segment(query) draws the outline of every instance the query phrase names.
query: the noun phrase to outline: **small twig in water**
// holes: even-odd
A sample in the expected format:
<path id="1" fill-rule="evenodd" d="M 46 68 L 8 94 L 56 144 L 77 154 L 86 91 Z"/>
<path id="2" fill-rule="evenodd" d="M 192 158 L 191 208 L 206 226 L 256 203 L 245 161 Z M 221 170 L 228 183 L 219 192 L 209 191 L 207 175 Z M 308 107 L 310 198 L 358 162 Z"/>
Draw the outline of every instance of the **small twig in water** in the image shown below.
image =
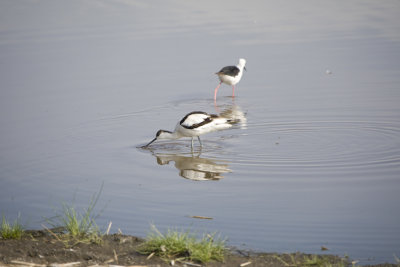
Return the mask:
<path id="1" fill-rule="evenodd" d="M 189 216 L 192 218 L 199 219 L 203 219 L 212 220 L 213 218 L 212 217 L 200 216 Z"/>

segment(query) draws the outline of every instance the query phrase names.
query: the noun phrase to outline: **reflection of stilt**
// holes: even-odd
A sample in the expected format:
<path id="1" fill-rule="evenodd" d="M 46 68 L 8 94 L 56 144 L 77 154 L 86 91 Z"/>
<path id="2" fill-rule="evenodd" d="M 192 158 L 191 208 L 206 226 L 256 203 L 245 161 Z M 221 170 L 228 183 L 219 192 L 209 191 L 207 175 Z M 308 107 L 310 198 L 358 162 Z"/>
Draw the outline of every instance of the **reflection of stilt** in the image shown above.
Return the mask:
<path id="1" fill-rule="evenodd" d="M 220 110 L 218 104 L 217 105 L 216 100 L 214 100 L 214 105 L 215 111 L 218 115 L 220 112 Z"/>
<path id="2" fill-rule="evenodd" d="M 214 100 L 214 106 L 216 113 L 217 113 L 222 117 L 229 119 L 234 124 L 240 124 L 240 128 L 242 129 L 246 129 L 247 127 L 247 120 L 246 115 L 239 106 L 235 105 L 235 101 L 233 97 L 232 100 L 232 105 L 228 105 L 221 111 L 220 112 L 220 108 Z"/>
<path id="3" fill-rule="evenodd" d="M 218 104 L 217 103 L 216 99 L 214 99 L 214 105 L 215 111 L 218 115 L 220 113 L 220 109 Z M 232 96 L 231 101 L 232 101 L 231 104 L 232 102 L 231 106 L 235 106 L 235 98 L 236 97 Z M 232 86 L 233 94 L 234 92 L 234 86 Z M 220 83 L 219 86 L 218 85 L 216 89 L 222 84 Z"/>

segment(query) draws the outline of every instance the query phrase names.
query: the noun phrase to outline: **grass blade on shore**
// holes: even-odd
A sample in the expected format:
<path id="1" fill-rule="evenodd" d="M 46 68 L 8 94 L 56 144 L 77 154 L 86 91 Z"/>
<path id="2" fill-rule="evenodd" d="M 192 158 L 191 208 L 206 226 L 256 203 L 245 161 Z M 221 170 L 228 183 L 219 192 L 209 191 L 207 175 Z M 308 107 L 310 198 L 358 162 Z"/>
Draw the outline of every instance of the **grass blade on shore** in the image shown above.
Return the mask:
<path id="1" fill-rule="evenodd" d="M 20 216 L 16 219 L 15 220 L 12 224 L 8 222 L 4 215 L 2 217 L 2 222 L 0 228 L 0 237 L 3 239 L 19 239 L 22 237 L 24 230 L 22 225 L 20 224 L 19 219 Z"/>
<path id="2" fill-rule="evenodd" d="M 188 231 L 179 231 L 168 229 L 166 233 L 162 234 L 153 224 L 152 228 L 145 241 L 139 248 L 138 252 L 148 255 L 154 254 L 165 260 L 175 259 L 180 261 L 182 260 L 186 260 L 203 263 L 206 263 L 213 260 L 218 261 L 223 261 L 226 250 L 225 245 L 225 241 L 219 238 L 215 238 L 215 235 L 204 235 L 199 241 L 196 236 Z"/>

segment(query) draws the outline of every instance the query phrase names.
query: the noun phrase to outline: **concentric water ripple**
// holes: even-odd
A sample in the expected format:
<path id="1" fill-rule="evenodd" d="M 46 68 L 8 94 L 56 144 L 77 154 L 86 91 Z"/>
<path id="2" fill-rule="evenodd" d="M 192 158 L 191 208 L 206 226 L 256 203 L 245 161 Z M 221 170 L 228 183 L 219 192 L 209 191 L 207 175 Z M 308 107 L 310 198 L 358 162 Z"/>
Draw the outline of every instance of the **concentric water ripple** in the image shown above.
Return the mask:
<path id="1" fill-rule="evenodd" d="M 305 121 L 303 122 L 261 123 L 249 123 L 247 132 L 241 135 L 237 145 L 241 147 L 240 151 L 230 151 L 225 153 L 232 153 L 234 162 L 246 165 L 262 165 L 294 167 L 357 167 L 378 165 L 383 166 L 400 166 L 400 128 L 398 124 L 391 122 L 361 121 Z"/>
<path id="2" fill-rule="evenodd" d="M 233 164 L 253 166 L 316 168 L 359 168 L 368 169 L 376 167 L 391 169 L 400 169 L 400 122 L 394 121 L 379 121 L 366 118 L 360 118 L 345 120 L 328 120 L 293 121 L 283 118 L 275 118 L 275 122 L 266 122 L 266 118 L 257 119 L 252 117 L 252 111 L 247 117 L 247 108 L 240 107 L 235 105 L 223 105 L 213 113 L 227 113 L 232 114 L 240 113 L 241 121 L 231 129 L 220 132 L 210 137 L 207 135 L 202 138 L 204 146 L 201 151 L 202 156 L 227 161 Z M 155 146 L 165 152 L 180 154 L 190 153 L 189 138 L 163 144 L 161 143 Z M 113 119 L 131 120 L 138 115 L 156 115 L 160 112 L 168 112 L 170 116 L 166 127 L 164 121 L 162 126 L 171 130 L 175 127 L 173 115 L 177 111 L 169 109 L 165 106 L 138 114 L 131 114 Z M 194 104 L 207 111 L 211 110 L 208 101 L 190 101 L 190 107 Z M 147 125 L 154 130 L 158 129 L 158 125 Z M 154 132 L 145 131 L 150 133 L 149 141 Z"/>

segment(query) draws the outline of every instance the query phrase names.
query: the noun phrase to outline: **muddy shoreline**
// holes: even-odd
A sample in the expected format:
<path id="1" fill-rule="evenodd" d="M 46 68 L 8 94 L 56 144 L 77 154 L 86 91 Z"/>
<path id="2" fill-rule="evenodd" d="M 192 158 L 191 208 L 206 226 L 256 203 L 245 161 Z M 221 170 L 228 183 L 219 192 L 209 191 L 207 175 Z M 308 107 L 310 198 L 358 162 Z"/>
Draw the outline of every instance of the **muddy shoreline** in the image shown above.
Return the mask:
<path id="1" fill-rule="evenodd" d="M 119 234 L 103 235 L 101 244 L 85 243 L 67 244 L 60 239 L 56 235 L 45 230 L 28 230 L 20 240 L 6 240 L 0 239 L 0 266 L 30 266 L 34 267 L 45 266 L 60 266 L 64 267 L 77 266 L 169 266 L 173 265 L 178 266 L 269 266 L 277 267 L 300 266 L 351 266 L 351 260 L 342 258 L 334 255 L 314 255 L 299 253 L 288 254 L 268 253 L 258 253 L 230 248 L 226 254 L 224 262 L 213 262 L 205 264 L 201 264 L 194 262 L 187 262 L 176 260 L 173 262 L 163 260 L 156 256 L 151 257 L 138 253 L 136 249 L 144 240 L 140 238 L 133 236 Z M 373 266 L 389 266 L 394 267 L 394 264 L 381 264 Z M 321 256 L 321 260 L 317 259 Z"/>

